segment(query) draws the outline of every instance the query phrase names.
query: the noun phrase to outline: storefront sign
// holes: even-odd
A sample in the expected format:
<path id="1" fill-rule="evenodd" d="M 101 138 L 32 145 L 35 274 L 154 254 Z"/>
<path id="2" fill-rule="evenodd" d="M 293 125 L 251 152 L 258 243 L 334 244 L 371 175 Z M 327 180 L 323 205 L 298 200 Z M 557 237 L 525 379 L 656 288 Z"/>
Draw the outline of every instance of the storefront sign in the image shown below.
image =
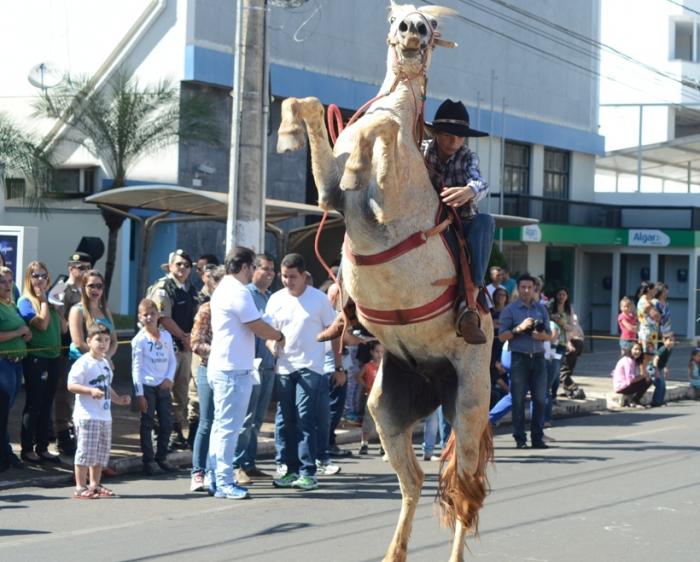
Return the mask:
<path id="1" fill-rule="evenodd" d="M 670 237 L 662 231 L 658 230 L 644 229 L 630 229 L 628 232 L 628 246 L 660 247 L 670 246 Z"/>
<path id="2" fill-rule="evenodd" d="M 527 225 L 522 227 L 522 240 L 529 242 L 540 242 L 542 239 L 542 234 L 541 230 L 539 226 L 535 224 L 536 225 Z"/>

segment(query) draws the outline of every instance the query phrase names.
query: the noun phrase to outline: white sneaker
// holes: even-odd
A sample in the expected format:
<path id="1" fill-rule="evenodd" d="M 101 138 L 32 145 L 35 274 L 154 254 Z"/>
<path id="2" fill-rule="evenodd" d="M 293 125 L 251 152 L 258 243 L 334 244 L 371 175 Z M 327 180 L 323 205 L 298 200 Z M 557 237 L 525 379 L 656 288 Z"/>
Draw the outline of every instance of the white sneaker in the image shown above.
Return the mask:
<path id="1" fill-rule="evenodd" d="M 284 464 L 277 464 L 276 467 L 276 474 L 281 477 L 285 476 L 286 475 L 288 470 L 286 465 Z"/>
<path id="2" fill-rule="evenodd" d="M 206 490 L 207 486 L 205 486 L 205 478 L 203 472 L 198 471 L 192 474 L 191 479 L 190 492 L 198 492 Z"/>
<path id="3" fill-rule="evenodd" d="M 337 474 L 341 471 L 341 467 L 337 465 L 330 463 L 324 464 L 317 461 L 317 475 L 333 475 Z"/>

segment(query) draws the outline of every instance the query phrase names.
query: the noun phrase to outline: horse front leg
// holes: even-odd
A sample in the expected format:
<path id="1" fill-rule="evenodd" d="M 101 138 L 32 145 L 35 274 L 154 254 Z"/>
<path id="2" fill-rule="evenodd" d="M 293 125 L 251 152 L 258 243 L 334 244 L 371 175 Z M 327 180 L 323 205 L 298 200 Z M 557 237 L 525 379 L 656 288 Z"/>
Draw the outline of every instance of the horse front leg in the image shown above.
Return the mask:
<path id="1" fill-rule="evenodd" d="M 303 99 L 287 98 L 282 102 L 281 113 L 281 122 L 278 132 L 277 152 L 281 153 L 297 151 L 304 147 L 305 141 L 303 126 L 305 124 L 307 130 L 311 155 L 312 171 L 319 195 L 319 206 L 327 210 L 332 209 L 342 210 L 342 192 L 339 187 L 340 181 L 340 168 L 329 141 L 324 121 L 324 109 L 318 98 L 308 97 Z"/>
<path id="2" fill-rule="evenodd" d="M 355 190 L 367 188 L 371 181 L 374 161 L 377 185 L 380 191 L 381 199 L 373 209 L 379 223 L 386 224 L 398 216 L 402 204 L 399 197 L 399 183 L 397 170 L 398 152 L 398 136 L 400 125 L 391 118 L 385 115 L 378 115 L 363 123 L 356 136 L 356 141 L 346 163 L 340 185 L 343 190 Z"/>
<path id="3" fill-rule="evenodd" d="M 401 511 L 393 537 L 382 562 L 405 562 L 407 554 L 407 546 L 411 534 L 414 515 L 419 501 L 424 480 L 424 474 L 417 461 L 412 444 L 412 424 L 406 425 L 402 419 L 402 413 L 395 410 L 396 406 L 383 395 L 379 387 L 380 377 L 378 377 L 368 399 L 367 406 L 375 421 L 376 427 L 384 450 L 399 480 L 402 499 Z"/>

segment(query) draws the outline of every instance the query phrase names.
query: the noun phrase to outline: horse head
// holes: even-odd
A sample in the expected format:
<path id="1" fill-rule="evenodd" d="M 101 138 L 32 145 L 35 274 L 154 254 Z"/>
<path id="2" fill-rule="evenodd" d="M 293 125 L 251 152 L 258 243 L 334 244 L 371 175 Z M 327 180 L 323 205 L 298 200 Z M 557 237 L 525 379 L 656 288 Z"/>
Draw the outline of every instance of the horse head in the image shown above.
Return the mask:
<path id="1" fill-rule="evenodd" d="M 411 4 L 401 5 L 397 4 L 392 1 L 389 10 L 389 18 L 390 28 L 387 40 L 389 47 L 389 68 L 397 75 L 414 75 L 425 72 L 429 66 L 432 49 L 436 46 L 455 47 L 456 43 L 442 39 L 438 30 L 440 17 L 457 15 L 453 9 L 437 6 L 425 6 L 418 8 Z"/>

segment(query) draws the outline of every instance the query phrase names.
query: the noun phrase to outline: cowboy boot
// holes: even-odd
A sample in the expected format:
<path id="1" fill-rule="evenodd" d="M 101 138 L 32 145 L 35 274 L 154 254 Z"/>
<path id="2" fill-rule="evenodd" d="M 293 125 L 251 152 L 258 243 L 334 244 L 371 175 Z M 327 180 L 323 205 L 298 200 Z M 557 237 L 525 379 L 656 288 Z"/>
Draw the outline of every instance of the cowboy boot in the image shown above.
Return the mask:
<path id="1" fill-rule="evenodd" d="M 466 343 L 474 345 L 480 345 L 486 343 L 487 339 L 480 327 L 480 317 L 478 311 L 469 309 L 465 306 L 459 314 L 456 321 L 456 327 L 457 335 L 462 337 Z"/>

